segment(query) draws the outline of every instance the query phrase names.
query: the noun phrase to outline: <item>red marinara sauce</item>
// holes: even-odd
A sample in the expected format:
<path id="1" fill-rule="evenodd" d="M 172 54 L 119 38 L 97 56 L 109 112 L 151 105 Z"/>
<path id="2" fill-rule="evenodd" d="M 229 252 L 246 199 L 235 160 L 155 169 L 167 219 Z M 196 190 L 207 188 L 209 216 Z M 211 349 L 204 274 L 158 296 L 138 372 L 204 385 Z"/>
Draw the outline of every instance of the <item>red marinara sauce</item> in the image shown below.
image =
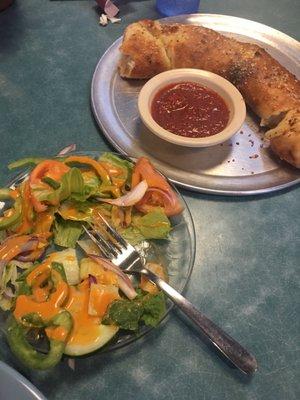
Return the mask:
<path id="1" fill-rule="evenodd" d="M 220 132 L 225 128 L 229 120 L 229 110 L 225 102 L 221 96 L 212 90 L 197 83 L 193 82 L 178 82 L 166 86 L 159 91 L 155 96 L 151 105 L 151 113 L 154 120 L 163 128 L 177 135 L 194 138 L 206 137 L 211 136 Z"/>

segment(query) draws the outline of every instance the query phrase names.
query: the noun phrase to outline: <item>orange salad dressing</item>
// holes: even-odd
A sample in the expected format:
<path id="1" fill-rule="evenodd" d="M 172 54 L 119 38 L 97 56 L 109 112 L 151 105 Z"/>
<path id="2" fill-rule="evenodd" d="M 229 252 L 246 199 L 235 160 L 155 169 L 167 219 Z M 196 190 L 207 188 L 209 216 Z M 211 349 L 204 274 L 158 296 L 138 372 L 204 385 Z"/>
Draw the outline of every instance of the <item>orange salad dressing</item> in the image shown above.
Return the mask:
<path id="1" fill-rule="evenodd" d="M 111 303 L 115 300 L 119 299 L 118 289 L 113 286 L 102 285 L 96 284 L 92 284 L 90 292 L 89 311 L 90 314 L 94 314 L 102 318 L 104 316 L 109 305 Z"/>
<path id="2" fill-rule="evenodd" d="M 91 344 L 99 339 L 99 326 L 101 322 L 101 318 L 105 313 L 108 306 L 111 302 L 119 297 L 118 290 L 111 286 L 106 289 L 104 285 L 99 284 L 91 285 L 95 288 L 91 292 L 88 278 L 76 286 L 70 286 L 62 280 L 60 274 L 51 268 L 51 256 L 29 274 L 26 279 L 27 284 L 32 287 L 32 295 L 21 295 L 17 297 L 14 315 L 17 320 L 21 320 L 26 314 L 37 313 L 44 321 L 48 321 L 56 315 L 63 309 L 67 310 L 71 314 L 73 321 L 73 328 L 67 339 L 67 343 L 71 345 L 80 345 Z M 49 338 L 62 341 L 66 340 L 67 334 L 66 330 L 62 327 L 54 327 L 46 327 L 46 333 Z M 109 271 L 105 271 L 100 269 L 100 274 L 97 278 L 97 282 L 108 284 L 116 283 L 117 279 L 116 275 Z M 50 294 L 51 282 L 43 286 L 50 276 L 57 281 L 56 290 Z M 95 316 L 89 315 L 89 305 L 92 306 Z"/>
<path id="3" fill-rule="evenodd" d="M 65 341 L 68 334 L 68 332 L 64 327 L 60 326 L 51 326 L 53 327 L 48 327 L 45 329 L 46 335 L 47 333 L 48 338 L 52 340 Z"/>
<path id="4" fill-rule="evenodd" d="M 100 161 L 99 163 L 104 167 L 111 177 L 112 176 L 118 176 L 124 173 L 122 168 L 110 163 L 106 161 Z"/>
<path id="5" fill-rule="evenodd" d="M 10 193 L 11 198 L 16 199 L 18 198 L 20 194 L 18 189 L 17 188 L 15 189 L 11 189 L 9 193 Z"/>
<path id="6" fill-rule="evenodd" d="M 121 188 L 124 184 L 124 178 L 120 178 L 120 176 L 122 176 L 124 172 L 122 168 L 105 161 L 100 161 L 101 165 L 105 168 L 112 180 L 113 184 L 119 188 Z"/>
<path id="7" fill-rule="evenodd" d="M 12 237 L 8 238 L 1 246 L 0 251 L 0 260 L 4 261 L 8 261 L 12 260 L 15 256 L 19 254 L 21 246 L 26 244 L 28 241 L 28 236 L 26 235 L 21 235 L 23 236 Z"/>
<path id="8" fill-rule="evenodd" d="M 98 339 L 99 335 L 99 331 L 98 327 L 100 323 L 100 318 L 96 316 L 90 316 L 88 313 L 89 298 L 90 292 L 89 284 L 88 280 L 85 280 L 76 287 L 70 287 L 70 292 L 68 301 L 65 308 L 72 316 L 73 320 L 73 328 L 68 338 L 67 344 L 81 344 L 79 345 L 89 344 Z"/>
<path id="9" fill-rule="evenodd" d="M 35 224 L 35 232 L 38 233 L 49 232 L 53 222 L 54 218 L 54 214 L 48 211 L 43 211 L 45 212 L 38 213 L 36 217 Z"/>
<path id="10" fill-rule="evenodd" d="M 4 212 L 3 214 L 4 216 L 9 218 L 10 217 L 14 214 L 15 211 L 13 209 L 9 209 L 5 211 Z"/>
<path id="11" fill-rule="evenodd" d="M 27 276 L 26 281 L 32 288 L 32 295 L 21 295 L 17 297 L 15 310 L 14 313 L 15 318 L 19 320 L 28 313 L 37 313 L 43 320 L 47 321 L 56 315 L 57 315 L 60 310 L 62 305 L 68 296 L 69 288 L 66 282 L 62 281 L 59 273 L 51 269 L 49 259 L 48 259 L 35 269 Z M 40 288 L 40 286 L 44 281 L 50 277 L 52 273 L 59 281 L 54 292 L 49 297 L 47 301 L 43 301 L 49 293 L 47 293 L 47 288 Z"/>
<path id="12" fill-rule="evenodd" d="M 76 206 L 69 204 L 67 210 L 63 210 L 63 212 L 64 216 L 69 218 L 70 219 L 77 219 L 80 214 L 80 210 L 79 212 L 75 207 Z"/>
<path id="13" fill-rule="evenodd" d="M 75 162 L 76 163 L 81 163 L 85 165 L 88 165 L 92 167 L 102 179 L 102 180 L 106 182 L 110 182 L 110 178 L 108 173 L 107 172 L 101 164 L 95 160 L 89 157 L 85 156 L 77 156 L 73 155 L 75 156 L 70 156 L 65 159 L 65 163 Z"/>
<path id="14" fill-rule="evenodd" d="M 50 297 L 48 301 L 42 302 L 38 302 L 34 300 L 31 296 L 21 295 L 17 297 L 16 306 L 14 313 L 15 318 L 19 320 L 27 314 L 32 313 L 37 313 L 42 319 L 47 321 L 53 317 L 58 314 L 61 309 L 61 305 L 64 301 L 68 294 L 68 286 L 65 282 L 61 281 L 57 286 L 56 290 Z"/>
<path id="15" fill-rule="evenodd" d="M 38 287 L 34 289 L 34 295 L 35 301 L 39 303 L 47 301 L 49 294 L 49 289 L 48 287 L 42 288 Z"/>
<path id="16" fill-rule="evenodd" d="M 82 170 L 81 173 L 83 177 L 84 178 L 88 179 L 92 179 L 97 178 L 97 176 L 94 171 L 90 170 Z"/>
<path id="17" fill-rule="evenodd" d="M 107 270 L 104 270 L 98 263 L 97 266 L 99 269 L 96 274 L 95 275 L 98 284 L 99 283 L 105 285 L 117 285 L 118 283 L 118 278 L 115 272 Z M 102 270 L 100 270 L 101 267 Z"/>
<path id="18" fill-rule="evenodd" d="M 38 287 L 48 278 L 49 278 L 51 270 L 51 266 L 48 259 L 43 263 L 41 264 L 36 268 L 27 276 L 26 281 L 27 282 L 29 286 L 33 286 L 33 288 Z"/>
<path id="19" fill-rule="evenodd" d="M 145 291 L 154 294 L 158 293 L 159 291 L 156 285 L 149 280 L 146 276 L 142 275 L 141 276 L 140 288 Z M 147 263 L 147 268 L 166 281 L 168 281 L 168 277 L 165 270 L 164 269 L 160 264 L 152 263 Z"/>
<path id="20" fill-rule="evenodd" d="M 22 221 L 21 225 L 17 228 L 16 232 L 20 234 L 29 233 L 32 228 L 32 221 L 33 207 L 31 201 L 31 193 L 30 189 L 29 182 L 27 179 L 24 183 L 22 194 Z"/>

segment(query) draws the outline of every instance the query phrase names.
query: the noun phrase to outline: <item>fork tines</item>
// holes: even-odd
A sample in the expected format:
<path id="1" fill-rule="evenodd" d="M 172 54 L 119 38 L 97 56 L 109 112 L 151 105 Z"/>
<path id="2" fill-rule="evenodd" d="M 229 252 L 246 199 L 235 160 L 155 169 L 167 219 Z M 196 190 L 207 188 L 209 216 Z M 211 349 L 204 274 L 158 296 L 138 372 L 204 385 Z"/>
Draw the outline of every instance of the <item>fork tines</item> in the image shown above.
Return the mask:
<path id="1" fill-rule="evenodd" d="M 109 242 L 104 239 L 104 238 L 98 231 L 94 230 L 93 225 L 89 224 L 93 232 L 89 231 L 83 224 L 83 228 L 89 237 L 97 246 L 101 251 L 106 258 L 111 259 L 117 256 L 118 253 L 116 251 Z"/>
<path id="2" fill-rule="evenodd" d="M 118 257 L 128 246 L 128 244 L 125 239 L 123 239 L 115 229 L 108 224 L 108 223 L 100 213 L 96 215 L 101 219 L 105 226 L 105 229 L 99 224 L 96 225 L 88 222 L 90 230 L 83 226 L 83 228 L 89 237 L 98 247 L 101 251 L 105 257 L 111 260 Z"/>
<path id="3" fill-rule="evenodd" d="M 110 225 L 108 223 L 104 217 L 99 213 L 97 213 L 97 214 L 104 223 L 106 225 L 108 233 L 121 245 L 125 247 L 127 247 L 127 243 L 123 237 Z"/>

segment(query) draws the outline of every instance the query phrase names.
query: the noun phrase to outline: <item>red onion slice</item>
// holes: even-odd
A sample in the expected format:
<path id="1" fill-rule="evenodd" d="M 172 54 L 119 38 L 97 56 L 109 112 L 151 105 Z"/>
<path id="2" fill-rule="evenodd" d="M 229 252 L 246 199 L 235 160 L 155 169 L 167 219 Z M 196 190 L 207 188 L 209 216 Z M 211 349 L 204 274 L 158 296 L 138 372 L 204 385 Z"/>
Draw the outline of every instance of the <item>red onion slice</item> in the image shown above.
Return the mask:
<path id="1" fill-rule="evenodd" d="M 61 156 L 62 156 L 67 154 L 71 152 L 76 150 L 76 144 L 73 144 L 69 145 L 64 148 L 56 155 Z"/>
<path id="2" fill-rule="evenodd" d="M 123 196 L 120 197 L 116 199 L 103 199 L 99 198 L 99 200 L 110 204 L 122 207 L 132 206 L 139 202 L 144 196 L 148 188 L 147 180 L 143 180 L 136 186 L 130 191 Z"/>
<path id="3" fill-rule="evenodd" d="M 41 257 L 41 256 L 45 250 L 44 245 L 38 252 L 34 252 L 38 249 L 38 245 L 41 240 L 37 237 L 39 236 L 31 235 L 33 236 L 29 237 L 27 242 L 20 246 L 18 254 L 17 254 L 12 258 L 8 259 L 0 260 L 0 277 L 2 276 L 4 269 L 7 264 L 7 263 L 11 261 L 11 259 L 15 259 L 21 261 L 33 261 Z M 5 246 L 9 240 L 13 237 L 12 236 L 7 238 L 2 242 L 1 246 Z"/>
<path id="4" fill-rule="evenodd" d="M 68 363 L 69 368 L 71 368 L 74 372 L 75 370 L 75 359 L 71 358 L 68 358 L 67 365 Z"/>
<path id="5" fill-rule="evenodd" d="M 29 241 L 22 246 L 21 246 L 19 255 L 14 258 L 18 260 L 24 262 L 34 261 L 40 258 L 44 252 L 45 248 L 38 249 L 39 239 L 35 236 L 33 236 Z M 40 251 L 35 251 L 38 250 Z"/>
<path id="6" fill-rule="evenodd" d="M 36 250 L 37 246 L 39 242 L 39 240 L 36 236 L 32 236 L 28 241 L 28 242 L 21 246 L 20 245 L 20 250 L 19 254 L 28 253 L 34 250 Z"/>
<path id="7" fill-rule="evenodd" d="M 91 287 L 92 284 L 97 284 L 97 280 L 95 276 L 90 274 L 88 276 L 89 286 Z"/>
<path id="8" fill-rule="evenodd" d="M 121 290 L 130 300 L 134 299 L 137 295 L 137 294 L 128 276 L 118 267 L 108 260 L 102 257 L 90 254 L 88 254 L 89 257 L 100 265 L 108 270 L 112 271 L 116 273 L 118 277 L 118 283 Z"/>
<path id="9" fill-rule="evenodd" d="M 32 262 L 42 258 L 46 251 L 46 248 L 42 248 L 38 251 L 28 252 L 20 254 L 19 256 L 15 258 L 16 260 L 24 262 Z"/>
<path id="10" fill-rule="evenodd" d="M 8 261 L 5 261 L 1 260 L 0 263 L 0 277 L 1 279 L 5 266 L 7 265 Z"/>
<path id="11" fill-rule="evenodd" d="M 114 4 L 111 0 L 96 0 L 97 3 L 103 10 L 107 15 L 107 16 L 111 18 L 116 16 L 118 14 L 119 10 Z"/>
<path id="12" fill-rule="evenodd" d="M 11 288 L 9 287 L 7 287 L 4 292 L 4 296 L 8 299 L 11 299 L 15 297 L 15 296 Z"/>

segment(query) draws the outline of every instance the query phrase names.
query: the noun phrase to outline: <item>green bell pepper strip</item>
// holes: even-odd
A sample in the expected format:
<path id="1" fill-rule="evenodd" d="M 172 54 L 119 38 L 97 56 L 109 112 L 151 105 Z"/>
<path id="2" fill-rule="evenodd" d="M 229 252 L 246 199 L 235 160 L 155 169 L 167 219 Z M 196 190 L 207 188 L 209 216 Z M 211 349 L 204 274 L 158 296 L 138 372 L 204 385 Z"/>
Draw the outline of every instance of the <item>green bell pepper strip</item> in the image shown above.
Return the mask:
<path id="1" fill-rule="evenodd" d="M 59 189 L 61 185 L 59 182 L 49 177 L 46 176 L 41 179 L 42 181 L 43 182 L 47 184 L 52 188 L 55 190 Z"/>
<path id="2" fill-rule="evenodd" d="M 7 339 L 12 352 L 14 353 L 16 357 L 28 367 L 34 369 L 45 370 L 54 367 L 60 360 L 63 354 L 65 347 L 65 340 L 60 341 L 56 339 L 49 339 L 50 345 L 50 351 L 46 354 L 40 353 L 31 346 L 28 342 L 25 335 L 27 330 L 21 324 L 19 324 L 13 315 L 9 319 L 7 329 Z M 72 317 L 68 311 L 62 311 L 52 318 L 46 325 L 51 326 L 63 327 L 68 335 L 71 330 L 73 325 Z"/>
<path id="3" fill-rule="evenodd" d="M 30 328 L 44 328 L 45 326 L 45 324 L 43 320 L 39 314 L 35 312 L 32 312 L 25 315 L 21 318 L 21 324 Z"/>
<path id="4" fill-rule="evenodd" d="M 0 189 L 0 201 L 7 200 L 14 200 L 13 210 L 12 214 L 8 216 L 4 216 L 0 217 L 0 230 L 3 230 L 15 225 L 21 220 L 22 214 L 22 201 L 20 196 L 15 199 L 11 194 L 11 190 L 9 189 L 3 188 L 5 189 Z"/>
<path id="5" fill-rule="evenodd" d="M 53 270 L 59 273 L 61 278 L 64 282 L 68 282 L 67 281 L 65 270 L 62 263 L 56 262 L 52 262 L 51 265 L 52 270 Z M 52 281 L 53 279 L 55 286 L 58 282 L 57 279 L 56 280 L 54 276 L 52 276 Z"/>
<path id="6" fill-rule="evenodd" d="M 60 360 L 64 352 L 66 339 L 70 332 L 73 326 L 73 320 L 71 314 L 62 308 L 56 315 L 49 320 L 43 320 L 38 313 L 35 312 L 24 315 L 19 322 L 13 314 L 9 319 L 7 326 L 7 339 L 12 352 L 29 368 L 42 370 L 50 368 L 56 365 Z M 26 333 L 29 328 L 63 328 L 61 336 L 52 336 L 50 332 L 46 330 L 46 334 L 49 340 L 50 348 L 49 352 L 46 354 L 39 353 L 26 339 Z M 62 264 L 55 262 L 51 262 L 51 271 L 48 279 L 51 280 L 55 287 L 61 280 L 66 282 L 66 275 Z M 32 287 L 27 283 L 27 278 L 30 273 L 40 266 L 36 265 L 28 271 L 24 272 L 22 277 L 21 284 L 25 285 L 25 295 L 30 295 Z"/>
<path id="7" fill-rule="evenodd" d="M 23 168 L 29 166 L 34 166 L 45 160 L 45 158 L 29 157 L 21 159 L 20 159 L 11 163 L 8 165 L 8 169 L 13 170 L 11 169 Z"/>

